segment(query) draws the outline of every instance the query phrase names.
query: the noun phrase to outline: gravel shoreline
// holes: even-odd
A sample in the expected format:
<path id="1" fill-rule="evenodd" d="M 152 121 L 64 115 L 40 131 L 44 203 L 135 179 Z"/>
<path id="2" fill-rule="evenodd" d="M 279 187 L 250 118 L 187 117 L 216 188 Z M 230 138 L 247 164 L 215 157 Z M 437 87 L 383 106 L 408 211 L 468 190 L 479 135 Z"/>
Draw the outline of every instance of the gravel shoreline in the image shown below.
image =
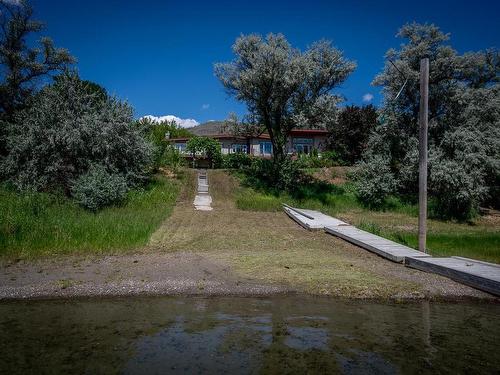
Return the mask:
<path id="1" fill-rule="evenodd" d="M 137 254 L 127 255 L 79 257 L 75 256 L 41 259 L 30 261 L 6 262 L 0 265 L 0 300 L 61 298 L 118 296 L 175 295 L 221 295 L 262 296 L 295 292 L 289 288 L 282 286 L 261 284 L 235 277 L 227 265 L 213 262 L 202 256 L 191 253 L 157 253 L 153 254 Z"/>
<path id="2" fill-rule="evenodd" d="M 310 294 L 297 287 L 263 282 L 251 279 L 246 279 L 234 274 L 230 266 L 199 254 L 188 252 L 178 253 L 144 253 L 125 255 L 91 256 L 82 257 L 74 256 L 41 259 L 30 261 L 4 262 L 0 264 L 0 301 L 42 299 L 62 299 L 88 297 L 92 298 L 107 297 L 142 296 L 227 296 L 260 297 L 295 294 Z M 498 298 L 471 288 L 449 281 L 446 289 L 432 290 L 422 293 L 394 294 L 388 300 L 412 301 L 425 299 L 455 301 L 467 300 L 500 301 Z M 331 297 L 361 300 L 366 299 L 376 299 L 387 300 L 374 293 L 366 295 L 325 294 Z M 421 273 L 422 279 L 427 278 L 427 273 Z"/>

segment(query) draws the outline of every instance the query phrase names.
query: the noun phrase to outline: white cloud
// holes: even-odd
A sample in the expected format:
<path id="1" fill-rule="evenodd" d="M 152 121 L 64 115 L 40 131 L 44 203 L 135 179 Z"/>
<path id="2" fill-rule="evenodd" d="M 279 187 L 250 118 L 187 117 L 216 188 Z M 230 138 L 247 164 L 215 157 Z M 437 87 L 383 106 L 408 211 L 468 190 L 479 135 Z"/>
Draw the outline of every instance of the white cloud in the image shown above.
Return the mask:
<path id="1" fill-rule="evenodd" d="M 210 104 L 202 104 L 201 108 L 204 110 L 208 109 L 210 106 Z"/>
<path id="2" fill-rule="evenodd" d="M 364 94 L 362 98 L 363 102 L 367 103 L 372 101 L 374 97 L 371 93 L 368 93 Z"/>
<path id="3" fill-rule="evenodd" d="M 150 120 L 154 122 L 175 121 L 177 124 L 183 128 L 190 128 L 199 125 L 199 122 L 193 119 L 182 119 L 178 117 L 173 115 L 157 116 L 150 115 L 146 115 L 141 118 L 145 118 Z"/>

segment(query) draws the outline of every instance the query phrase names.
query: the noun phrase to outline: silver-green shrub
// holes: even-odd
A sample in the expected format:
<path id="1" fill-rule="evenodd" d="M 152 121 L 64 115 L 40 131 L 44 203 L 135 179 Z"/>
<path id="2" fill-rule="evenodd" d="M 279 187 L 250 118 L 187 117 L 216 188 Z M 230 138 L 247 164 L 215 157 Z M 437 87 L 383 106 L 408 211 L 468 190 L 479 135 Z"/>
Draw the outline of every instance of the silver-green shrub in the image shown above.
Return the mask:
<path id="1" fill-rule="evenodd" d="M 430 184 L 436 204 L 436 214 L 445 217 L 451 216 L 460 219 L 469 219 L 477 213 L 477 208 L 488 192 L 485 185 L 484 170 L 480 168 L 474 168 L 473 164 L 467 164 L 464 160 L 447 158 L 439 151 L 431 154 L 430 161 Z"/>
<path id="2" fill-rule="evenodd" d="M 379 123 L 370 137 L 362 166 L 366 169 L 366 164 L 374 164 L 372 171 L 381 163 L 377 157 L 385 157 L 397 184 L 396 193 L 416 199 L 418 188 L 418 158 L 419 66 L 421 58 L 430 57 L 429 110 L 429 155 L 430 159 L 428 189 L 430 197 L 435 203 L 435 215 L 462 219 L 471 218 L 481 205 L 500 206 L 500 83 L 500 56 L 497 50 L 490 50 L 460 54 L 447 43 L 449 36 L 433 25 L 412 24 L 402 26 L 398 35 L 406 40 L 398 50 L 392 49 L 387 52 L 385 68 L 374 78 L 374 84 L 382 87 L 384 101 L 379 113 Z M 367 186 L 376 182 L 359 180 L 359 189 L 366 193 Z M 380 197 L 375 194 L 374 197 L 378 203 Z M 407 78 L 407 83 L 397 96 Z"/>
<path id="3" fill-rule="evenodd" d="M 128 189 L 127 181 L 122 174 L 109 172 L 104 166 L 96 164 L 91 166 L 87 172 L 78 177 L 71 187 L 71 194 L 76 201 L 82 206 L 90 210 L 95 211 L 103 207 L 122 201 L 126 196 Z"/>
<path id="4" fill-rule="evenodd" d="M 18 189 L 45 191 L 55 189 L 62 190 L 69 194 L 74 181 L 88 172 L 92 165 L 100 164 L 107 170 L 120 175 L 125 179 L 128 188 L 146 180 L 152 147 L 141 134 L 140 129 L 132 124 L 132 110 L 129 105 L 109 96 L 97 96 L 96 91 L 74 73 L 69 72 L 58 77 L 54 84 L 48 85 L 35 95 L 27 108 L 19 113 L 9 127 L 7 142 L 9 154 L 2 164 L 3 172 Z"/>
<path id="5" fill-rule="evenodd" d="M 235 57 L 231 62 L 215 64 L 215 73 L 229 94 L 247 105 L 248 115 L 242 126 L 253 131 L 268 132 L 273 148 L 273 160 L 275 164 L 273 171 L 279 172 L 279 165 L 286 160 L 286 141 L 292 129 L 298 127 L 305 128 L 309 127 L 322 128 L 336 120 L 338 103 L 342 101 L 341 97 L 331 92 L 343 83 L 354 70 L 357 65 L 345 57 L 342 51 L 333 47 L 329 41 L 322 40 L 314 43 L 305 51 L 293 48 L 283 35 L 270 33 L 265 38 L 258 34 L 242 35 L 234 42 L 233 49 Z"/>
<path id="6" fill-rule="evenodd" d="M 396 180 L 385 157 L 377 155 L 371 158 L 369 162 L 361 161 L 353 176 L 356 183 L 356 194 L 359 200 L 369 207 L 377 208 L 383 206 L 387 197 L 396 191 Z"/>

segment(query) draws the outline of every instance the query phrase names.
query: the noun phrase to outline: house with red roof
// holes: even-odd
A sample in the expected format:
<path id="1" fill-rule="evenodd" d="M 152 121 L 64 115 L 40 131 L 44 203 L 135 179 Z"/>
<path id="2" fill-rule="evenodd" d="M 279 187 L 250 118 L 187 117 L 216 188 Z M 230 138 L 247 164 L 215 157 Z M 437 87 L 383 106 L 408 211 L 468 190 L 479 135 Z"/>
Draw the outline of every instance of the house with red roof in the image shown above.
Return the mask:
<path id="1" fill-rule="evenodd" d="M 265 133 L 258 136 L 240 136 L 234 135 L 228 127 L 226 122 L 216 121 L 211 121 L 189 129 L 194 135 L 209 137 L 215 139 L 220 142 L 222 154 L 241 153 L 246 153 L 253 156 L 264 157 L 272 157 L 272 144 L 269 135 Z M 286 146 L 287 153 L 291 155 L 296 154 L 309 154 L 315 150 L 320 153 L 325 150 L 329 133 L 328 131 L 320 129 L 293 129 L 290 134 Z M 187 142 L 190 138 L 171 138 L 170 141 L 181 153 L 185 153 Z"/>

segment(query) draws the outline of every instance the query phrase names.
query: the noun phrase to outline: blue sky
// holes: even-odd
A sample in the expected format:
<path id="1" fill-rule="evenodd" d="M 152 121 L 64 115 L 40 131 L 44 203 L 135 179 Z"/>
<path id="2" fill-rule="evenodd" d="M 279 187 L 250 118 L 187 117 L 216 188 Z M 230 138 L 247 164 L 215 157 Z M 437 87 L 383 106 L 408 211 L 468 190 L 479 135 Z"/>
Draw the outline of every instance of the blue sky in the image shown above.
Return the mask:
<path id="1" fill-rule="evenodd" d="M 121 1 L 103 0 L 97 1 L 33 0 L 36 16 L 47 23 L 46 34 L 53 38 L 57 46 L 67 47 L 78 60 L 77 66 L 82 78 L 95 81 L 120 98 L 128 100 L 135 109 L 136 117 L 148 114 L 157 115 L 175 115 L 182 118 L 193 118 L 200 122 L 215 119 L 225 119 L 231 110 L 241 115 L 245 112 L 245 106 L 229 98 L 213 74 L 213 63 L 232 59 L 231 46 L 239 34 L 279 32 L 284 34 L 293 46 L 303 49 L 318 39 L 329 39 L 350 58 L 357 62 L 358 68 L 338 91 L 346 97 L 347 103 L 362 104 L 364 94 L 374 95 L 373 104 L 379 104 L 379 89 L 370 85 L 374 76 L 383 67 L 383 56 L 388 48 L 398 46 L 401 42 L 394 37 L 400 25 L 411 21 L 435 23 L 451 35 L 452 45 L 461 52 L 500 46 L 500 30 L 499 25 L 500 1 L 423 1 L 417 2 L 395 1 L 254 1 Z"/>

